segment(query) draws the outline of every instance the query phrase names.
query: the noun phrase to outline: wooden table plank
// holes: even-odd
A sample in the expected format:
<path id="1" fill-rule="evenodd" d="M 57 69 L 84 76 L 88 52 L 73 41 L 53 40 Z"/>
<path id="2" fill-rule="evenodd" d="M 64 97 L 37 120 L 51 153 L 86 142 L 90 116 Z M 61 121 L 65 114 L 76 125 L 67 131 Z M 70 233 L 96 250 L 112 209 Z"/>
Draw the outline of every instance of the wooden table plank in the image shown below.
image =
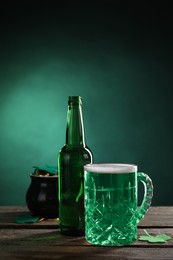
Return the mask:
<path id="1" fill-rule="evenodd" d="M 160 207 L 150 207 L 147 213 L 138 226 L 141 227 L 173 227 L 173 207 L 169 206 L 164 206 Z"/>
<path id="2" fill-rule="evenodd" d="M 92 259 L 90 260 L 103 259 L 119 259 L 117 260 L 123 259 L 130 260 L 134 259 L 149 260 L 173 260 L 173 244 L 172 239 L 165 244 L 151 244 L 146 242 L 138 241 L 129 246 L 121 247 L 108 247 L 94 246 L 86 242 L 83 237 L 73 237 L 65 236 L 61 235 L 59 231 L 52 230 L 48 229 L 0 229 L 0 260 L 18 260 L 23 259 L 27 260 L 45 259 L 43 260 L 58 259 L 64 260 L 69 259 L 73 259 L 77 260 L 84 259 Z M 148 232 L 154 235 L 156 235 L 162 232 L 169 234 L 173 239 L 173 229 L 148 229 Z M 144 230 L 140 229 L 138 231 L 138 235 L 142 235 Z"/>
<path id="3" fill-rule="evenodd" d="M 39 222 L 31 224 L 17 224 L 15 221 L 18 216 L 22 213 L 28 213 L 28 211 L 26 207 L 18 206 L 1 206 L 0 209 L 0 228 L 11 228 L 9 227 L 18 228 L 53 228 L 57 229 L 58 225 L 58 224 L 57 220 L 52 220 Z M 173 227 L 173 207 L 150 207 L 149 210 L 143 220 L 139 223 L 138 227 L 140 228 L 153 227 Z"/>
<path id="4" fill-rule="evenodd" d="M 58 220 L 51 220 L 53 219 L 45 220 L 40 222 L 32 223 L 33 224 L 29 223 L 20 224 L 16 223 L 16 219 L 22 214 L 29 213 L 27 207 L 21 206 L 0 206 L 0 228 L 19 228 L 23 229 L 23 228 L 27 229 L 27 228 L 31 229 L 35 228 L 37 229 L 42 228 L 40 229 L 52 228 L 50 229 L 55 228 L 56 230 L 59 226 L 58 225 Z"/>
<path id="5" fill-rule="evenodd" d="M 121 247 L 98 247 L 90 246 L 92 247 L 78 246 L 54 246 L 50 247 L 40 246 L 35 245 L 34 247 L 30 248 L 23 248 L 22 245 L 19 249 L 15 246 L 11 246 L 6 250 L 2 250 L 1 253 L 0 260 L 18 260 L 22 259 L 29 260 L 39 260 L 37 259 L 46 260 L 54 259 L 69 260 L 69 259 L 76 260 L 94 260 L 98 259 L 101 260 L 105 259 L 114 260 L 137 260 L 135 259 L 142 260 L 173 260 L 173 248 L 149 248 L 145 249 L 143 248 Z"/>
<path id="6" fill-rule="evenodd" d="M 5 246 L 14 245 L 19 247 L 23 246 L 27 247 L 31 247 L 35 245 L 36 244 L 39 246 L 61 246 L 59 245 L 66 246 L 73 246 L 71 245 L 78 246 L 92 246 L 85 239 L 84 237 L 80 237 L 66 236 L 62 235 L 59 230 L 51 229 L 0 229 L 0 248 L 2 245 Z M 147 248 L 154 247 L 172 247 L 173 249 L 173 239 L 170 240 L 165 243 L 157 244 L 159 243 L 150 243 L 143 241 L 139 241 L 138 239 L 134 243 L 129 246 L 134 247 L 149 247 Z M 147 231 L 152 235 L 157 235 L 161 233 L 165 233 L 173 238 L 173 229 L 163 228 L 165 229 L 158 229 L 148 228 Z M 143 229 L 138 229 L 138 237 L 145 234 Z"/>

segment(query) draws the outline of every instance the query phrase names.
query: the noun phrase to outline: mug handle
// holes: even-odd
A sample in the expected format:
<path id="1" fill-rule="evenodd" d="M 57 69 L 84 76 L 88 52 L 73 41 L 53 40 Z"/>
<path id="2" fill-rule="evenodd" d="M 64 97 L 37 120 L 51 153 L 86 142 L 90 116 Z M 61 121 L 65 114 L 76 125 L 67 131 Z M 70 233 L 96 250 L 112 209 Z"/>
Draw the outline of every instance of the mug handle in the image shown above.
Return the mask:
<path id="1" fill-rule="evenodd" d="M 153 186 L 152 181 L 148 175 L 144 173 L 140 172 L 137 172 L 137 178 L 138 182 L 142 182 L 144 186 L 144 197 L 141 205 L 137 211 L 137 223 L 139 223 L 145 215 L 146 214 L 148 210 L 150 205 L 151 205 L 153 194 Z"/>

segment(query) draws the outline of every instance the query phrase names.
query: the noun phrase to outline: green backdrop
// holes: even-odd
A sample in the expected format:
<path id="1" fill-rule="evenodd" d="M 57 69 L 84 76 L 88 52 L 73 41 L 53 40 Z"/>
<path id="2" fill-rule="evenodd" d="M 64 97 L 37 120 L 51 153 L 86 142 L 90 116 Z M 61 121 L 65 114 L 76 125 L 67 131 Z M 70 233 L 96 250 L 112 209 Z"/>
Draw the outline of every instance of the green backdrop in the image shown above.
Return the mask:
<path id="1" fill-rule="evenodd" d="M 33 171 L 33 166 L 48 164 L 56 165 L 58 152 L 65 142 L 65 136 L 67 105 L 68 95 L 80 95 L 83 100 L 83 113 L 85 128 L 86 141 L 93 153 L 95 162 L 115 162 L 134 163 L 139 166 L 139 170 L 148 173 L 153 180 L 154 186 L 154 192 L 153 205 L 173 205 L 173 190 L 172 157 L 173 137 L 172 114 L 173 106 L 171 90 L 172 86 L 172 79 L 173 41 L 171 33 L 172 26 L 168 8 L 163 11 L 161 5 L 158 12 L 145 6 L 136 13 L 134 7 L 117 8 L 107 4 L 103 4 L 80 6 L 76 7 L 71 5 L 52 8 L 32 8 L 29 4 L 25 6 L 13 6 L 1 8 L 0 63 L 0 205 L 25 205 L 25 195 L 30 183 L 30 175 Z"/>

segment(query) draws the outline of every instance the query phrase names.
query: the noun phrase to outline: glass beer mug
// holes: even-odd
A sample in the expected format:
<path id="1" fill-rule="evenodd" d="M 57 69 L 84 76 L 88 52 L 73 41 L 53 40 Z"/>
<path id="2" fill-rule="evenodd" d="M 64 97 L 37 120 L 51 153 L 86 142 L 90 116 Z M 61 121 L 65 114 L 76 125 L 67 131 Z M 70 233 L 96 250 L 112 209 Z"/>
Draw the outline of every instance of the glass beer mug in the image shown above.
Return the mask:
<path id="1" fill-rule="evenodd" d="M 132 164 L 89 164 L 83 167 L 85 171 L 84 182 L 85 196 L 84 200 L 85 204 L 85 237 L 88 242 L 92 244 L 106 246 L 120 246 L 127 245 L 135 241 L 137 237 L 137 225 L 142 219 L 150 206 L 153 194 L 153 189 L 152 182 L 148 175 L 137 171 L 137 166 Z M 143 201 L 140 207 L 137 207 L 138 195 L 138 182 L 142 182 L 145 190 Z"/>

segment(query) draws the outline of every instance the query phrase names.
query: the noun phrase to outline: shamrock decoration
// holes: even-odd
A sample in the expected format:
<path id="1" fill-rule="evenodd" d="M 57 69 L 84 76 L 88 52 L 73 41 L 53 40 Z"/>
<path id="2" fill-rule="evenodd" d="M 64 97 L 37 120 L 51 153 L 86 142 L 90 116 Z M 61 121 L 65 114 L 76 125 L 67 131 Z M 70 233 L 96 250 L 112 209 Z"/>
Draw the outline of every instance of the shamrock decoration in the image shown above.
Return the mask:
<path id="1" fill-rule="evenodd" d="M 18 224 L 29 223 L 34 223 L 38 221 L 40 219 L 38 217 L 34 217 L 29 214 L 25 213 L 27 214 L 21 214 L 16 220 L 16 221 Z"/>
<path id="2" fill-rule="evenodd" d="M 144 241 L 146 241 L 152 243 L 166 243 L 169 239 L 170 241 L 171 237 L 165 234 L 160 234 L 156 236 L 151 236 L 145 229 L 144 231 L 146 234 L 146 236 L 141 236 L 140 235 L 139 240 Z"/>

